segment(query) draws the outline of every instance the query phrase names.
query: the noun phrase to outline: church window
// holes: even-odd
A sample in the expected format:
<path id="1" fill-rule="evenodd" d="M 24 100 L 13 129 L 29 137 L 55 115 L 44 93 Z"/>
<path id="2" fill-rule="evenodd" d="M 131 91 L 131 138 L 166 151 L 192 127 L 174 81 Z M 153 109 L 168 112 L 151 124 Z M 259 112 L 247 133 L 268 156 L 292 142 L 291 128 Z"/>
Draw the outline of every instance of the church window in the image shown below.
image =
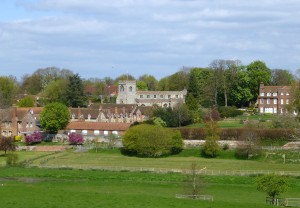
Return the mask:
<path id="1" fill-rule="evenodd" d="M 129 92 L 132 92 L 133 88 L 131 85 L 129 88 Z"/>

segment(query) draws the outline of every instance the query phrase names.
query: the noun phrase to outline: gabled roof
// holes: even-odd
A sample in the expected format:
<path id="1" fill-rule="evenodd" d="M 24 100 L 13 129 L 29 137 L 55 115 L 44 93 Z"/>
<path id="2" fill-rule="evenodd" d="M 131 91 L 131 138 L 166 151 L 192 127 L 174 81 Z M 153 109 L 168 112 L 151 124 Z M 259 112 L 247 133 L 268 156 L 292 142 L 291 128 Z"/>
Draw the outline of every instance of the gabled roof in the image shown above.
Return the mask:
<path id="1" fill-rule="evenodd" d="M 130 124 L 126 123 L 113 123 L 95 122 L 70 122 L 66 128 L 68 130 L 96 130 L 119 131 L 126 131 L 130 126 Z"/>

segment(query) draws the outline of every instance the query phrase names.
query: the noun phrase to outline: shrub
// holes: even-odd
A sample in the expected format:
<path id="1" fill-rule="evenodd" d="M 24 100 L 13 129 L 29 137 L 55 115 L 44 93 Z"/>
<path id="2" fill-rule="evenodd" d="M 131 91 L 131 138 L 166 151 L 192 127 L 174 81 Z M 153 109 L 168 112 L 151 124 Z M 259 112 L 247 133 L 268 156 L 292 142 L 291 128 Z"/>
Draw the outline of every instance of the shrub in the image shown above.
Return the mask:
<path id="1" fill-rule="evenodd" d="M 235 106 L 231 106 L 225 107 L 226 106 L 222 106 L 218 108 L 218 110 L 220 114 L 220 115 L 222 118 L 235 117 L 239 115 L 242 115 L 243 113 L 242 111 L 238 110 Z"/>
<path id="2" fill-rule="evenodd" d="M 122 139 L 124 147 L 123 149 L 123 153 L 140 156 L 147 157 L 158 157 L 166 155 L 174 154 L 178 153 L 182 150 L 183 146 L 183 142 L 182 137 L 179 131 L 169 129 L 158 126 L 145 124 L 134 126 L 128 129 Z"/>
<path id="3" fill-rule="evenodd" d="M 21 135 L 17 135 L 16 137 L 15 135 L 15 142 L 20 142 L 22 140 L 22 136 Z"/>
<path id="4" fill-rule="evenodd" d="M 25 141 L 27 145 L 33 145 L 31 144 L 41 143 L 42 139 L 42 133 L 40 132 L 33 132 L 32 134 L 28 135 L 25 137 Z"/>
<path id="5" fill-rule="evenodd" d="M 84 139 L 82 135 L 80 134 L 74 133 L 70 133 L 69 136 L 69 144 L 74 145 L 80 145 L 84 143 Z"/>
<path id="6" fill-rule="evenodd" d="M 6 156 L 7 151 L 15 151 L 16 147 L 15 142 L 14 144 L 14 139 L 10 137 L 1 137 L 0 140 L 0 152 L 1 150 L 4 151 L 4 152 Z"/>
<path id="7" fill-rule="evenodd" d="M 212 120 L 205 122 L 205 129 L 204 127 L 205 135 L 205 142 L 203 147 L 201 150 L 201 154 L 206 157 L 216 157 L 220 149 L 220 147 L 218 143 L 218 141 L 220 138 L 220 129 L 216 121 Z"/>

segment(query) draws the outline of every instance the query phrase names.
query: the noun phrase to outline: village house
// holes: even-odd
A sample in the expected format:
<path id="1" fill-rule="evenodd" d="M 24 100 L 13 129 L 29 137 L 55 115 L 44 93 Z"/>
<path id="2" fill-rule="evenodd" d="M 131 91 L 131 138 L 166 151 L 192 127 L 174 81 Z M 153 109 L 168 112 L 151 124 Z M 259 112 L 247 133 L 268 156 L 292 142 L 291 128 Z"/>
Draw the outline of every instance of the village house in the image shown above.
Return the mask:
<path id="1" fill-rule="evenodd" d="M 292 113 L 296 115 L 296 111 L 289 112 L 288 109 L 289 104 L 291 104 L 293 97 L 292 99 L 291 92 L 291 87 L 289 86 L 265 86 L 264 83 L 260 83 L 258 99 L 257 101 L 259 113 L 281 114 Z"/>
<path id="2" fill-rule="evenodd" d="M 70 114 L 70 122 L 68 126 L 65 130 L 68 132 L 76 132 L 85 135 L 106 136 L 112 134 L 122 135 L 131 124 L 135 122 L 142 122 L 149 119 L 152 108 L 133 105 L 100 104 L 93 104 L 86 108 L 69 108 Z M 43 109 L 42 107 L 23 108 L 13 107 L 6 110 L 2 110 L 1 131 L 2 136 L 14 136 L 18 135 L 25 136 L 36 131 L 41 131 L 39 123 L 39 115 Z"/>

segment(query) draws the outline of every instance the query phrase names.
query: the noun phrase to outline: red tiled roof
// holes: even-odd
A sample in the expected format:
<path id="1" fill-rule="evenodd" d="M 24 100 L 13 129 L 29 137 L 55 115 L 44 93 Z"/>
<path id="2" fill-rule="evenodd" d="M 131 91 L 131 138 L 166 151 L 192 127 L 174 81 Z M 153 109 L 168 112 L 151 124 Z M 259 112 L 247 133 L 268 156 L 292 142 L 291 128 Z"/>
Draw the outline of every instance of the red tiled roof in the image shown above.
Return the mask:
<path id="1" fill-rule="evenodd" d="M 130 124 L 126 123 L 113 123 L 95 122 L 70 122 L 66 128 L 68 130 L 109 130 L 107 131 L 112 130 L 125 131 L 129 128 Z"/>

